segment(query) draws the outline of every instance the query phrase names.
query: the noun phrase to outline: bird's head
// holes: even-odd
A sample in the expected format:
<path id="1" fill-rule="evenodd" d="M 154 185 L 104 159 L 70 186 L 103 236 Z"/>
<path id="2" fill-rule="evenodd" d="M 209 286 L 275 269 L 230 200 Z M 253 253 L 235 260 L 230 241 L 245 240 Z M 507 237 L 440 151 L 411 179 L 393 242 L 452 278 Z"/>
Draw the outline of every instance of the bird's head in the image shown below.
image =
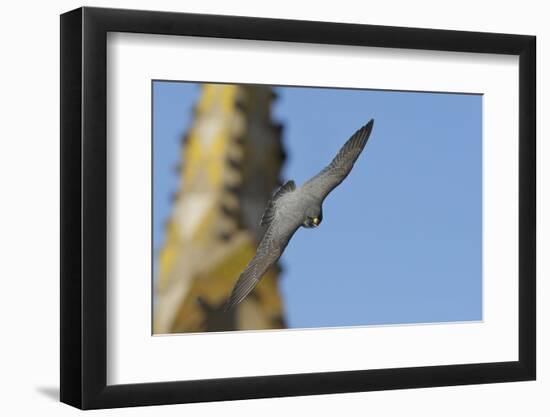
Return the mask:
<path id="1" fill-rule="evenodd" d="M 305 218 L 303 222 L 303 226 L 307 228 L 313 228 L 317 227 L 321 224 L 323 217 L 322 211 L 320 207 L 314 207 L 316 208 L 311 208 L 307 209 L 305 214 Z"/>

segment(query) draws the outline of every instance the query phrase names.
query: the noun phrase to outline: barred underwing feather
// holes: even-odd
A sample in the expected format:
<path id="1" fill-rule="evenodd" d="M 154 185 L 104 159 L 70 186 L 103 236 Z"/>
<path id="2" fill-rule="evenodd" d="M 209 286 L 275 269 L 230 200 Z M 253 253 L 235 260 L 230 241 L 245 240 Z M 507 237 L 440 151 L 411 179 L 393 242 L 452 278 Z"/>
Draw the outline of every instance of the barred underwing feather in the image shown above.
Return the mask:
<path id="1" fill-rule="evenodd" d="M 276 238 L 272 227 L 277 227 L 276 221 L 271 223 L 270 227 L 265 234 L 259 245 L 255 255 L 241 274 L 238 279 L 233 289 L 229 299 L 225 307 L 226 311 L 232 308 L 239 303 L 252 291 L 269 268 L 274 265 L 281 255 L 292 236 L 299 226 L 294 227 L 287 236 Z"/>
<path id="2" fill-rule="evenodd" d="M 348 141 L 344 144 L 330 164 L 326 167 L 318 174 L 303 185 L 305 191 L 319 196 L 323 199 L 346 178 L 351 171 L 355 162 L 364 148 L 369 138 L 373 125 L 373 119 L 354 133 Z"/>

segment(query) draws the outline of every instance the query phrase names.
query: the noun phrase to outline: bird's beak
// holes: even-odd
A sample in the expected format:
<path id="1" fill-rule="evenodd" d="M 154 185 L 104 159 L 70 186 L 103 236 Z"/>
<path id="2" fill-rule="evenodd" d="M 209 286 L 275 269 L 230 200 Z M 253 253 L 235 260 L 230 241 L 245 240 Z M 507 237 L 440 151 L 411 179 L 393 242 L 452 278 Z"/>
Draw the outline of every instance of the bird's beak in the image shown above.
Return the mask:
<path id="1" fill-rule="evenodd" d="M 317 226 L 318 226 L 320 222 L 319 223 L 319 219 L 320 218 L 316 217 L 312 219 L 314 225 Z"/>

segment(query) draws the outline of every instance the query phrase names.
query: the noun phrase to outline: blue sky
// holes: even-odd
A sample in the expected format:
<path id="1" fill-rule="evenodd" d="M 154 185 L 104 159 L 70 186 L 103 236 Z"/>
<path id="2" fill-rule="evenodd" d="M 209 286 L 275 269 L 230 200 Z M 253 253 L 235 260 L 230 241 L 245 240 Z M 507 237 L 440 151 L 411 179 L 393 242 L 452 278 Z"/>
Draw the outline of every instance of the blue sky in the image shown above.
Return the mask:
<path id="1" fill-rule="evenodd" d="M 482 96 L 478 95 L 289 87 L 275 87 L 278 97 L 273 109 L 273 119 L 284 124 L 283 139 L 288 155 L 283 171 L 283 179 L 292 179 L 301 184 L 328 164 L 351 134 L 371 118 L 376 119 L 371 138 L 348 178 L 324 201 L 322 226 L 314 230 L 300 229 L 289 244 L 281 260 L 284 270 L 280 281 L 289 328 L 481 320 L 482 316 L 482 210 Z M 191 108 L 199 96 L 198 84 L 174 82 L 154 82 L 153 136 L 154 156 L 154 196 L 153 241 L 155 257 L 162 244 L 165 220 L 170 214 L 170 195 L 177 189 L 178 179 L 174 169 L 179 157 L 179 139 L 191 123 Z"/>

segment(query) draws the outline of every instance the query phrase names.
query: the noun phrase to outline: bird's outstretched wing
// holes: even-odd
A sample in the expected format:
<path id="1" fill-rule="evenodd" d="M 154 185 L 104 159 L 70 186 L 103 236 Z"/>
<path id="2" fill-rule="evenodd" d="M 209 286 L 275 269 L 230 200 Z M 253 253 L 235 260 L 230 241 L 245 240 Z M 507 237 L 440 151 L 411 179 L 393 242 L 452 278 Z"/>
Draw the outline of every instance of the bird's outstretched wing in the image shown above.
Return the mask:
<path id="1" fill-rule="evenodd" d="M 284 198 L 283 196 L 295 189 L 293 181 L 289 181 L 276 192 L 268 205 L 262 221 L 262 225 L 266 225 L 267 229 L 258 247 L 255 255 L 241 274 L 234 287 L 225 308 L 226 311 L 232 308 L 243 300 L 255 287 L 266 272 L 281 256 L 289 241 L 300 225 L 300 222 L 293 222 L 280 216 L 281 202 Z"/>
<path id="2" fill-rule="evenodd" d="M 368 140 L 373 127 L 374 120 L 371 119 L 368 123 L 354 133 L 346 143 L 345 143 L 331 163 L 315 176 L 305 183 L 302 187 L 307 193 L 311 194 L 323 199 L 347 177 L 358 157 L 364 148 Z"/>

